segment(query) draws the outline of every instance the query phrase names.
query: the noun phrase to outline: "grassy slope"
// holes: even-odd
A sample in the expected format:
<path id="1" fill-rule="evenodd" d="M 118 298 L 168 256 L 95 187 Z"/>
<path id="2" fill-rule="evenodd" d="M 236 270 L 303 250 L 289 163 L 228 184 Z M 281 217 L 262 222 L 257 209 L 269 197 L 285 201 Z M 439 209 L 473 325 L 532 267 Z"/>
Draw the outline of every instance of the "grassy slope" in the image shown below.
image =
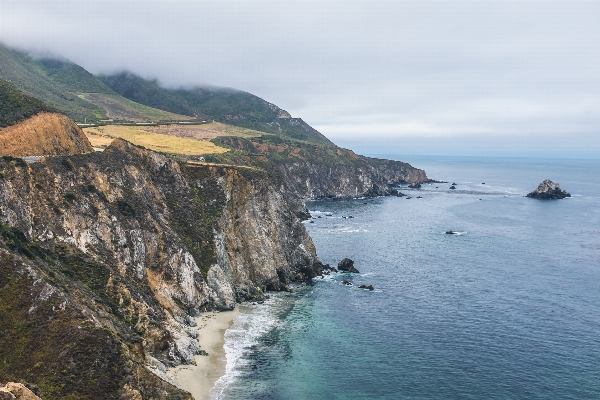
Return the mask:
<path id="1" fill-rule="evenodd" d="M 75 120 L 94 119 L 104 119 L 106 115 L 103 109 L 78 97 L 74 92 L 80 89 L 87 91 L 101 90 L 105 93 L 112 93 L 111 89 L 102 84 L 81 67 L 60 61 L 53 62 L 41 60 L 36 60 L 24 53 L 0 45 L 0 77 L 8 81 L 21 90 L 44 101 L 51 106 L 64 112 Z"/>
<path id="2" fill-rule="evenodd" d="M 229 124 L 283 136 L 293 139 L 327 145 L 333 145 L 328 139 L 299 118 L 281 118 L 286 112 L 274 105 L 258 97 L 246 92 L 231 89 L 208 87 L 201 87 L 190 89 L 168 89 L 161 87 L 156 80 L 146 80 L 133 74 L 126 72 L 109 76 L 99 77 L 102 81 L 122 96 L 137 102 L 165 110 L 191 116 L 224 122 Z"/>
<path id="3" fill-rule="evenodd" d="M 148 121 L 182 119 L 187 117 L 154 109 L 140 104 L 136 104 L 118 95 L 111 89 L 83 68 L 71 62 L 49 58 L 36 59 L 23 52 L 8 48 L 0 43 L 0 77 L 6 80 L 19 89 L 34 97 L 41 99 L 49 105 L 65 113 L 73 119 L 79 122 L 87 121 L 91 122 L 108 118 L 111 111 L 117 110 L 135 121 Z M 90 99 L 86 99 L 82 94 L 90 94 L 94 94 Z"/>
<path id="4" fill-rule="evenodd" d="M 56 111 L 50 107 L 40 100 L 26 94 L 4 80 L 0 79 L 0 127 L 10 126 L 22 121 L 42 111 Z"/>
<path id="5" fill-rule="evenodd" d="M 104 109 L 108 118 L 115 120 L 140 122 L 174 121 L 191 120 L 194 118 L 165 111 L 150 107 L 130 100 L 116 94 L 94 93 L 86 93 L 79 96 L 89 102 Z"/>

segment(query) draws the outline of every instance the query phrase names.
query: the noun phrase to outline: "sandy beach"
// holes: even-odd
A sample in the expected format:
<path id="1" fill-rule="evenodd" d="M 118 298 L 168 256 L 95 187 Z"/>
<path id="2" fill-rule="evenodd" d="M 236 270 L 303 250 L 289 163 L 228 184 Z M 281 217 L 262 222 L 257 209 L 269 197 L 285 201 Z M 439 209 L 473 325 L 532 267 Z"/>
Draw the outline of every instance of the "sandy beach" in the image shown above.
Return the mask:
<path id="1" fill-rule="evenodd" d="M 173 368 L 167 369 L 167 375 L 177 381 L 183 389 L 188 391 L 193 395 L 196 400 L 206 400 L 210 398 L 209 393 L 214 384 L 226 371 L 226 357 L 224 349 L 224 333 L 233 323 L 234 318 L 239 314 L 239 310 L 237 306 L 233 311 L 216 312 L 207 312 L 196 318 L 197 325 L 197 329 L 199 333 L 199 342 L 201 349 L 207 352 L 208 356 L 199 355 L 195 356 L 196 366 L 192 365 L 183 365 Z"/>

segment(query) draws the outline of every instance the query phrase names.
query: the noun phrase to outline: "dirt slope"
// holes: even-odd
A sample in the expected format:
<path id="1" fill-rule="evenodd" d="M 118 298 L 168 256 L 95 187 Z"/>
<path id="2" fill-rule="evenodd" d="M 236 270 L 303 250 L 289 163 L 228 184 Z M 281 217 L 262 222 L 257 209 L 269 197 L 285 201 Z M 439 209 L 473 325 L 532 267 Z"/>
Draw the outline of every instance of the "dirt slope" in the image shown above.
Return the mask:
<path id="1" fill-rule="evenodd" d="M 56 113 L 42 112 L 19 123 L 5 128 L 0 129 L 0 156 L 7 155 L 18 157 L 36 155 L 67 155 L 84 153 L 93 151 L 92 146 L 83 132 L 69 117 Z"/>

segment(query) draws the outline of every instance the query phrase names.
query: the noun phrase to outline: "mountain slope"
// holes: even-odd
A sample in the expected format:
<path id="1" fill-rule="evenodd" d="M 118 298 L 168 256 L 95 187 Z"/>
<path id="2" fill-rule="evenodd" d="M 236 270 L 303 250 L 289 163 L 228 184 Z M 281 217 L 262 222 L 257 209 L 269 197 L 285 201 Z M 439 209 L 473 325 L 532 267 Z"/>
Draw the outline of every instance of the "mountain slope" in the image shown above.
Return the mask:
<path id="1" fill-rule="evenodd" d="M 35 58 L 24 52 L 9 48 L 0 43 L 0 77 L 26 93 L 43 101 L 52 107 L 63 112 L 73 119 L 79 122 L 92 122 L 110 118 L 123 119 L 139 122 L 163 120 L 173 120 L 192 119 L 184 116 L 155 109 L 140 104 L 136 104 L 118 95 L 97 78 L 80 66 L 68 61 L 51 58 Z"/>
<path id="2" fill-rule="evenodd" d="M 46 104 L 42 101 L 21 91 L 3 79 L 0 79 L 0 128 L 12 125 L 22 121 L 40 112 L 45 111 L 51 112 L 56 110 Z"/>
<path id="3" fill-rule="evenodd" d="M 80 89 L 100 91 L 106 93 L 114 93 L 111 89 L 99 82 L 90 74 L 82 68 L 70 63 L 56 60 L 52 61 L 37 60 L 25 53 L 0 45 L 0 77 L 8 81 L 21 90 L 44 101 L 51 106 L 64 112 L 73 119 L 82 121 L 86 118 L 91 119 L 106 119 L 106 114 L 103 109 L 78 97 L 75 93 Z"/>
<path id="4" fill-rule="evenodd" d="M 331 141 L 299 118 L 292 118 L 290 114 L 275 105 L 247 92 L 233 89 L 209 87 L 198 87 L 190 89 L 168 89 L 160 86 L 156 80 L 146 80 L 132 73 L 124 72 L 115 75 L 99 77 L 104 83 L 116 92 L 133 101 L 153 107 L 185 115 L 222 122 L 233 125 L 283 136 L 292 139 L 326 145 L 334 145 Z"/>

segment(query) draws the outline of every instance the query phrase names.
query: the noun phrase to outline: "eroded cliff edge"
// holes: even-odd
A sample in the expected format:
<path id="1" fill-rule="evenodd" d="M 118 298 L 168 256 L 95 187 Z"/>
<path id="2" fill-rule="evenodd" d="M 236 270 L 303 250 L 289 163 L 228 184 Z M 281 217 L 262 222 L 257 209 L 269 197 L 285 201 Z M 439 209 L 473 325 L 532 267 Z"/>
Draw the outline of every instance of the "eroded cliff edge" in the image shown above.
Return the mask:
<path id="1" fill-rule="evenodd" d="M 290 281 L 307 280 L 321 271 L 312 241 L 293 211 L 299 205 L 290 203 L 281 189 L 274 187 L 265 173 L 251 168 L 188 165 L 117 139 L 105 152 L 62 157 L 50 157 L 43 163 L 31 164 L 9 157 L 0 158 L 0 288 L 0 333 L 0 375 L 12 380 L 24 380 L 37 387 L 42 398 L 106 398 L 123 395 L 127 398 L 190 398 L 187 394 L 160 378 L 164 366 L 192 362 L 192 356 L 200 350 L 192 329 L 193 317 L 203 310 L 232 308 L 235 302 L 260 297 L 265 290 L 284 290 Z"/>
<path id="2" fill-rule="evenodd" d="M 394 185 L 406 183 L 410 184 L 430 182 L 425 172 L 404 162 L 366 157 L 356 154 L 351 150 L 338 147 L 290 140 L 272 135 L 264 135 L 256 138 L 243 138 L 222 136 L 212 140 L 217 145 L 231 149 L 228 153 L 206 156 L 207 161 L 226 162 L 238 165 L 254 166 L 265 170 L 270 176 L 273 182 L 283 187 L 288 195 L 305 199 L 348 198 L 384 196 L 392 194 Z"/>

